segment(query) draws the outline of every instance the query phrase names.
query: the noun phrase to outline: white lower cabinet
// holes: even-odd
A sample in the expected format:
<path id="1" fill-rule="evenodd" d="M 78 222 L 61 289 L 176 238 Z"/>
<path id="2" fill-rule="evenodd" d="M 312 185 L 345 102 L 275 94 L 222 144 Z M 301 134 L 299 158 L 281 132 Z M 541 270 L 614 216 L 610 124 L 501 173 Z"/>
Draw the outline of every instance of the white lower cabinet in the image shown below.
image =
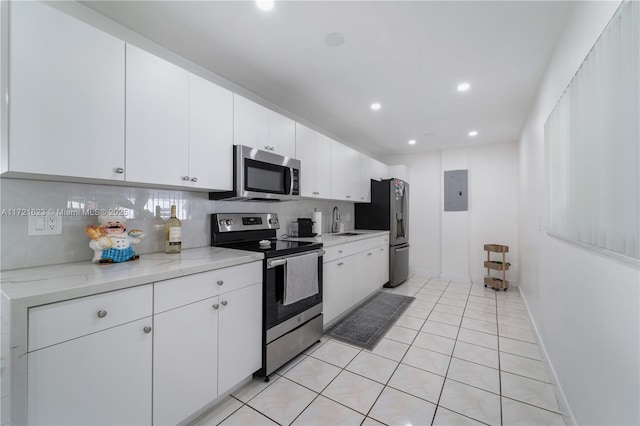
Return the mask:
<path id="1" fill-rule="evenodd" d="M 83 425 L 96 424 L 123 425 L 128 424 L 147 425 L 151 423 L 152 381 L 152 336 L 151 332 L 152 318 L 148 317 L 35 351 L 28 354 L 28 425 Z"/>
<path id="2" fill-rule="evenodd" d="M 262 364 L 262 282 L 220 296 L 220 301 L 218 351 L 218 394 L 222 394 L 259 369 Z"/>
<path id="3" fill-rule="evenodd" d="M 389 261 L 390 263 L 389 250 L 388 237 L 385 237 L 387 242 L 385 245 L 378 247 L 378 261 L 379 259 L 378 268 L 378 281 L 379 285 L 383 285 L 388 283 L 390 278 L 389 271 Z"/>
<path id="4" fill-rule="evenodd" d="M 353 280 L 354 294 L 354 299 L 356 302 L 365 298 L 375 291 L 380 288 L 379 269 L 378 265 L 379 261 L 379 251 L 377 247 L 355 254 L 354 257 L 354 276 Z"/>
<path id="5" fill-rule="evenodd" d="M 158 314 L 154 317 L 153 402 L 153 414 L 154 424 L 163 425 L 172 425 L 177 424 L 216 398 L 218 394 L 218 314 L 219 304 L 218 297 L 214 297 Z"/>
<path id="6" fill-rule="evenodd" d="M 353 283 L 353 257 L 349 256 L 330 262 L 323 264 L 323 317 L 324 325 L 326 325 L 352 306 L 354 304 Z"/>

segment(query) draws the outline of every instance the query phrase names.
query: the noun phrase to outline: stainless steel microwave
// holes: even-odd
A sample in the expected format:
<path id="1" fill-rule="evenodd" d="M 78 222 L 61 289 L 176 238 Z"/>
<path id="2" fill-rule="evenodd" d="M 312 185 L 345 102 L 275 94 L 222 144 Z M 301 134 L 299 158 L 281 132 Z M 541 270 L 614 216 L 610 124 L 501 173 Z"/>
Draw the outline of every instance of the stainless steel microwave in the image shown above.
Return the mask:
<path id="1" fill-rule="evenodd" d="M 233 159 L 234 163 L 234 190 L 230 192 L 213 192 L 209 194 L 209 199 L 283 201 L 300 199 L 300 161 L 296 159 L 279 155 L 273 153 L 242 145 L 234 145 Z"/>

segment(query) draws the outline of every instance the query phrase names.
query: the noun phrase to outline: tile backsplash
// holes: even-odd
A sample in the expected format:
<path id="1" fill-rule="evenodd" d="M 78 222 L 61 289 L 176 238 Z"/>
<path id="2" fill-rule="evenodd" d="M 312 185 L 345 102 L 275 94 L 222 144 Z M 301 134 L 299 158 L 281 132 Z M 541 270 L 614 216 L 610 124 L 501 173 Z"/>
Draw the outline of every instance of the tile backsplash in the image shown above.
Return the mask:
<path id="1" fill-rule="evenodd" d="M 323 232 L 328 232 L 333 207 L 338 206 L 346 231 L 354 228 L 354 203 L 327 200 L 304 199 L 294 202 L 260 202 L 212 201 L 208 199 L 208 193 L 198 192 L 44 181 L 1 178 L 0 183 L 0 208 L 2 212 L 0 219 L 0 269 L 4 270 L 81 261 L 90 261 L 93 256 L 84 228 L 88 225 L 97 223 L 96 209 L 122 211 L 127 219 L 127 229 L 142 229 L 146 235 L 140 244 L 133 246 L 134 251 L 139 254 L 164 251 L 164 222 L 169 216 L 170 205 L 175 204 L 183 227 L 182 233 L 183 249 L 207 246 L 210 244 L 210 214 L 221 212 L 257 212 L 278 213 L 282 228 L 278 232 L 278 237 L 289 232 L 289 224 L 299 217 L 311 217 L 315 208 L 323 213 Z M 16 209 L 53 209 L 62 219 L 62 235 L 42 236 L 28 236 L 28 217 Z"/>

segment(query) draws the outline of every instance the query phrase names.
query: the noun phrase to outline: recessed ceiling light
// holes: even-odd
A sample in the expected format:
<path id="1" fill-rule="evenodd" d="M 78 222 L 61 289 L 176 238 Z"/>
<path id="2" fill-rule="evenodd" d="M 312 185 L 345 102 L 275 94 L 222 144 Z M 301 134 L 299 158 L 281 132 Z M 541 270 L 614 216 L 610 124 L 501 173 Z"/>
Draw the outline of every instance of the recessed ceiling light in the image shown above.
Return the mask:
<path id="1" fill-rule="evenodd" d="M 381 108 L 381 104 L 376 102 L 377 103 L 372 103 L 370 107 L 373 110 L 379 110 Z"/>
<path id="2" fill-rule="evenodd" d="M 272 0 L 256 0 L 256 4 L 258 8 L 264 11 L 269 11 L 273 9 L 274 7 L 274 1 Z"/>
<path id="3" fill-rule="evenodd" d="M 345 38 L 343 34 L 339 33 L 330 33 L 325 37 L 324 41 L 327 46 L 332 47 L 338 47 L 344 44 L 345 42 Z"/>
<path id="4" fill-rule="evenodd" d="M 478 131 L 474 130 L 470 131 L 469 131 L 468 135 L 471 137 L 474 137 L 478 135 Z"/>
<path id="5" fill-rule="evenodd" d="M 467 91 L 470 89 L 470 84 L 466 82 L 462 82 L 464 83 L 460 83 L 457 87 L 457 90 L 462 92 Z"/>
<path id="6" fill-rule="evenodd" d="M 407 142 L 411 145 L 415 145 L 416 144 L 416 140 L 414 139 L 412 139 Z"/>

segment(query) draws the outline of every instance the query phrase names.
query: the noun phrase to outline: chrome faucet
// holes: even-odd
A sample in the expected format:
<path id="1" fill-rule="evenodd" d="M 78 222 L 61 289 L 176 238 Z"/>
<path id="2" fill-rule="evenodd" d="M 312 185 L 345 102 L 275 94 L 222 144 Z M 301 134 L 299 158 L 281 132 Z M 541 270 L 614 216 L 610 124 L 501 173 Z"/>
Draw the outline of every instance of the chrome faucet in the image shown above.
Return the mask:
<path id="1" fill-rule="evenodd" d="M 337 206 L 336 205 L 333 209 L 332 220 L 332 233 L 336 233 L 339 232 L 340 214 Z"/>

